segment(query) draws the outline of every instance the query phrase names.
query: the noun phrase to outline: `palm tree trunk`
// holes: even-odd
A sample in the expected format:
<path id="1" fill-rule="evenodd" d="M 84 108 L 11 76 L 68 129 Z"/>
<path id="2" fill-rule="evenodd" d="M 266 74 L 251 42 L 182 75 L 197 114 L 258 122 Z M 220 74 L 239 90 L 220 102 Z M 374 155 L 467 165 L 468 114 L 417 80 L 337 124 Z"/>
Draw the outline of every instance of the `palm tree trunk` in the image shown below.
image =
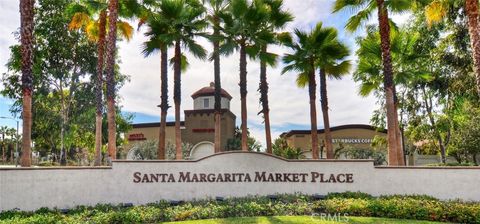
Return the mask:
<path id="1" fill-rule="evenodd" d="M 475 73 L 476 77 L 476 82 L 477 92 L 480 97 L 480 36 L 479 19 L 479 15 L 478 0 L 465 0 L 465 8 L 466 14 L 468 18 L 468 28 L 470 36 L 471 42 Z"/>
<path id="2" fill-rule="evenodd" d="M 310 106 L 311 126 L 311 130 L 312 158 L 315 159 L 319 159 L 318 150 L 318 136 L 317 123 L 316 102 L 316 86 L 315 75 L 315 71 L 313 70 L 309 76 L 309 90 Z"/>
<path id="3" fill-rule="evenodd" d="M 32 117 L 32 104 L 33 82 L 32 66 L 33 64 L 33 39 L 34 17 L 34 0 L 20 0 L 21 27 L 20 31 L 21 37 L 21 68 L 22 74 L 23 114 L 22 112 L 23 120 L 22 154 L 21 161 L 21 166 L 27 167 L 31 166 L 31 139 Z"/>
<path id="4" fill-rule="evenodd" d="M 106 24 L 106 10 L 102 10 L 100 14 L 99 23 L 99 34 L 97 46 L 98 55 L 97 66 L 96 71 L 97 69 L 97 76 L 95 89 L 96 99 L 96 106 L 95 139 L 95 159 L 94 166 L 101 166 L 101 159 L 102 137 L 102 130 L 103 108 L 103 72 L 104 62 L 105 46 Z"/>
<path id="5" fill-rule="evenodd" d="M 397 135 L 397 126 L 398 120 L 396 119 L 395 96 L 395 88 L 393 78 L 393 68 L 391 60 L 390 43 L 390 30 L 387 10 L 384 4 L 384 0 L 377 0 L 378 14 L 380 35 L 381 39 L 381 45 L 383 65 L 384 81 L 384 86 L 386 98 L 387 121 L 388 135 L 388 164 L 392 166 L 393 165 L 398 165 L 398 156 L 397 152 L 398 148 Z"/>
<path id="6" fill-rule="evenodd" d="M 333 147 L 329 121 L 328 106 L 327 89 L 326 78 L 326 74 L 324 69 L 320 69 L 320 86 L 321 104 L 323 117 L 325 134 L 324 138 L 326 150 L 326 155 L 327 159 L 333 159 L 334 157 Z"/>
<path id="7" fill-rule="evenodd" d="M 180 115 L 181 93 L 181 49 L 180 42 L 178 39 L 175 44 L 174 67 L 174 93 L 175 115 L 175 135 L 176 155 L 176 159 L 178 160 L 182 159 L 182 144 L 180 124 Z"/>
<path id="8" fill-rule="evenodd" d="M 265 125 L 266 144 L 267 148 L 266 147 L 267 153 L 272 154 L 272 148 L 271 131 L 270 126 L 269 111 L 268 92 L 267 71 L 267 65 L 265 61 L 261 60 L 260 63 L 260 84 L 259 88 L 261 96 L 260 97 L 260 101 L 262 105 L 262 109 L 261 113 L 263 113 Z M 263 53 L 267 53 L 267 47 L 265 44 L 261 49 Z"/>
<path id="9" fill-rule="evenodd" d="M 215 111 L 214 120 L 215 124 L 214 143 L 214 149 L 215 153 L 221 152 L 221 95 L 221 89 L 220 66 L 219 43 L 219 41 L 214 39 L 213 44 L 214 52 L 213 50 L 214 70 L 214 83 L 215 87 L 214 98 L 214 107 Z M 214 25 L 214 35 L 217 36 L 219 35 L 219 19 L 215 16 Z"/>
<path id="10" fill-rule="evenodd" d="M 115 74 L 114 67 L 115 63 L 116 41 L 116 37 L 117 29 L 116 25 L 111 24 L 116 24 L 117 20 L 118 12 L 118 0 L 110 0 L 109 5 L 109 28 L 107 45 L 106 66 L 107 97 L 107 106 L 108 136 L 108 154 L 111 160 L 116 159 L 116 124 L 115 119 L 116 115 L 115 106 Z"/>
<path id="11" fill-rule="evenodd" d="M 161 119 L 160 124 L 159 141 L 157 155 L 157 159 L 164 160 L 165 158 L 165 146 L 166 124 L 166 120 L 168 108 L 169 108 L 168 103 L 168 49 L 165 47 L 161 49 L 161 102 L 160 106 L 161 110 Z"/>
<path id="12" fill-rule="evenodd" d="M 247 73 L 246 48 L 245 43 L 242 43 L 240 47 L 240 81 L 239 86 L 240 84 L 241 104 L 241 122 L 242 120 L 241 127 L 242 134 L 241 143 L 241 147 L 242 151 L 248 151 L 248 139 L 247 116 L 247 106 L 246 102 L 247 92 Z"/>

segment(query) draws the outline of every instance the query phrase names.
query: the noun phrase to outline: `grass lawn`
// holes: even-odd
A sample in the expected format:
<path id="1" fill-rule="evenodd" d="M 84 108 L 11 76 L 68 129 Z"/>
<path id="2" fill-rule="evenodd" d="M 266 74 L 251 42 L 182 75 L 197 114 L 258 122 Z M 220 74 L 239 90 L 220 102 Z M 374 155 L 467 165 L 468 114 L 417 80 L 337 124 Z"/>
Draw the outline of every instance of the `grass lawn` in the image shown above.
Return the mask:
<path id="1" fill-rule="evenodd" d="M 339 222 L 322 220 L 318 217 L 313 219 L 311 216 L 279 216 L 267 217 L 263 216 L 261 217 L 250 217 L 232 218 L 218 219 L 196 220 L 189 221 L 171 222 L 167 222 L 170 224 L 253 224 L 257 223 L 264 224 L 271 224 L 275 223 L 286 224 L 298 224 L 309 223 L 326 224 L 347 223 L 370 224 L 382 224 L 386 223 L 399 224 L 405 224 L 409 223 L 418 224 L 422 224 L 439 223 L 437 222 L 422 221 L 408 220 L 404 220 L 383 218 L 363 217 L 347 217 L 349 221 L 342 219 Z"/>

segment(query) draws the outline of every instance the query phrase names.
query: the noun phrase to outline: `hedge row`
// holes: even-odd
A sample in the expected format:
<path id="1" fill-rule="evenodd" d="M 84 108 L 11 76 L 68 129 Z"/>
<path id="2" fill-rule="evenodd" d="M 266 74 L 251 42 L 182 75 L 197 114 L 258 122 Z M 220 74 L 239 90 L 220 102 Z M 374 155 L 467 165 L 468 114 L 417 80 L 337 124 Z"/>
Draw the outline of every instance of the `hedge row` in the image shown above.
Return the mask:
<path id="1" fill-rule="evenodd" d="M 94 207 L 80 206 L 70 210 L 58 210 L 40 209 L 35 212 L 9 211 L 0 213 L 0 223 L 151 223 L 155 222 L 189 220 L 215 218 L 257 216 L 311 215 L 315 213 L 342 214 L 346 213 L 350 216 L 384 217 L 402 219 L 410 219 L 453 222 L 458 223 L 480 223 L 480 203 L 473 203 L 457 201 L 441 201 L 428 196 L 390 196 L 374 197 L 363 193 L 347 192 L 331 194 L 324 198 L 301 195 L 277 195 L 269 197 L 256 197 L 234 198 L 223 200 L 209 200 L 175 203 L 165 201 L 141 206 L 109 205 L 98 205 Z"/>

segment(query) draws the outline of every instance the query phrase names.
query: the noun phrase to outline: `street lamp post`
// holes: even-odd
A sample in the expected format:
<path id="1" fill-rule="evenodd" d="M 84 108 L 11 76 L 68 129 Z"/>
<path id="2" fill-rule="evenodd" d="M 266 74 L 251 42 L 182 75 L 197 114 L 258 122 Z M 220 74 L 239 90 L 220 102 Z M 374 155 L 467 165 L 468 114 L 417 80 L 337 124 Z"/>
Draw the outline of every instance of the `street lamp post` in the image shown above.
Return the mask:
<path id="1" fill-rule="evenodd" d="M 19 159 L 18 161 L 19 154 L 18 145 L 19 129 L 19 120 L 15 119 L 15 118 L 0 116 L 0 119 L 8 119 L 16 121 L 16 135 L 15 140 L 16 144 L 15 146 L 16 150 L 15 148 L 16 154 L 15 152 L 16 156 L 16 160 L 15 158 L 16 164 L 14 165 L 18 166 L 19 164 Z"/>

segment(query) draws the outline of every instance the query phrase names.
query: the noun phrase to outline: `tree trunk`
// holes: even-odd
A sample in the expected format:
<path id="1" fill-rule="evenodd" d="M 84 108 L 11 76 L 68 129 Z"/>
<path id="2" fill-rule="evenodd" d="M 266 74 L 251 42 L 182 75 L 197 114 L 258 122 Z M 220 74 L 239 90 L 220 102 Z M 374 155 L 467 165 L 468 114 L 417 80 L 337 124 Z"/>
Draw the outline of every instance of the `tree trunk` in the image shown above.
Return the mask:
<path id="1" fill-rule="evenodd" d="M 259 88 L 261 96 L 260 97 L 260 101 L 262 105 L 262 109 L 261 113 L 263 113 L 265 125 L 266 145 L 266 147 L 267 153 L 272 154 L 272 148 L 271 131 L 270 126 L 269 111 L 268 92 L 267 71 L 267 66 L 266 62 L 261 60 L 260 63 L 260 84 Z M 265 53 L 267 52 L 267 46 L 265 45 L 263 46 L 262 47 L 262 52 Z"/>
<path id="2" fill-rule="evenodd" d="M 221 152 L 221 94 L 221 89 L 220 66 L 219 43 L 219 41 L 214 39 L 213 44 L 214 52 L 213 50 L 214 72 L 214 83 L 215 87 L 214 98 L 214 107 L 215 111 L 214 120 L 215 124 L 214 143 L 214 149 L 215 153 Z M 215 16 L 214 21 L 214 35 L 217 36 L 219 35 L 219 18 Z"/>
<path id="3" fill-rule="evenodd" d="M 323 116 L 325 135 L 324 140 L 325 141 L 326 153 L 327 159 L 333 159 L 334 157 L 334 153 L 333 149 L 332 138 L 330 128 L 329 118 L 328 107 L 327 88 L 326 79 L 326 74 L 324 69 L 320 69 L 320 86 L 321 104 Z"/>
<path id="4" fill-rule="evenodd" d="M 2 146 L 1 144 L 2 148 L 2 162 L 5 163 L 5 151 L 4 136 L 2 139 Z"/>
<path id="5" fill-rule="evenodd" d="M 175 115 L 175 135 L 176 155 L 176 159 L 178 160 L 182 159 L 182 144 L 180 124 L 180 116 L 181 94 L 181 49 L 180 42 L 178 39 L 175 44 L 174 67 L 174 93 Z"/>
<path id="6" fill-rule="evenodd" d="M 242 134 L 241 143 L 241 147 L 242 151 L 248 151 L 248 139 L 247 116 L 247 106 L 246 102 L 247 92 L 247 70 L 246 49 L 245 43 L 242 43 L 240 47 L 240 80 L 239 87 L 240 85 L 241 103 L 241 122 L 242 120 L 241 127 Z"/>
<path id="7" fill-rule="evenodd" d="M 161 50 L 161 102 L 160 106 L 161 110 L 161 119 L 160 124 L 159 141 L 157 155 L 157 159 L 161 160 L 165 160 L 165 144 L 166 126 L 166 122 L 167 112 L 169 107 L 168 102 L 168 49 L 164 46 Z"/>
<path id="8" fill-rule="evenodd" d="M 396 94 L 395 85 L 394 88 L 394 110 L 395 114 L 394 117 L 396 126 L 395 130 L 396 130 L 397 153 L 396 155 L 397 157 L 397 165 L 401 166 L 405 166 L 405 160 L 404 153 L 402 133 L 400 127 L 399 117 L 397 107 L 398 109 L 398 99 Z"/>
<path id="9" fill-rule="evenodd" d="M 31 139 L 32 117 L 32 104 L 33 82 L 33 75 L 32 71 L 33 59 L 33 39 L 34 17 L 34 0 L 20 0 L 21 26 L 20 30 L 21 38 L 21 63 L 22 79 L 23 109 L 22 113 L 23 119 L 22 154 L 21 161 L 21 166 L 27 167 L 31 167 Z"/>
<path id="10" fill-rule="evenodd" d="M 395 89 L 393 78 L 393 69 L 391 60 L 390 43 L 390 29 L 389 24 L 388 13 L 386 8 L 384 4 L 384 0 L 377 0 L 378 14 L 380 35 L 381 39 L 381 47 L 383 64 L 384 82 L 384 87 L 386 98 L 387 123 L 388 135 L 388 164 L 391 166 L 399 165 L 398 162 L 398 147 L 397 136 L 398 120 L 394 117 L 396 117 L 396 111 L 394 99 Z"/>
<path id="11" fill-rule="evenodd" d="M 60 139 L 61 139 L 60 142 L 61 152 L 60 165 L 65 166 L 67 165 L 66 150 L 65 151 L 64 141 L 65 125 L 65 121 L 64 114 L 62 114 L 61 128 Z"/>
<path id="12" fill-rule="evenodd" d="M 478 0 L 465 0 L 465 10 L 468 20 L 468 28 L 470 36 L 472 49 L 472 55 L 474 63 L 474 68 L 476 80 L 477 93 L 480 97 L 480 36 L 479 19 L 479 15 Z"/>
<path id="13" fill-rule="evenodd" d="M 433 108 L 433 104 L 431 98 L 432 97 L 427 96 L 427 94 L 424 86 L 423 85 L 422 89 L 424 97 L 424 101 L 427 113 L 427 114 L 436 137 L 440 148 L 441 156 L 441 160 L 444 165 L 446 162 L 446 148 L 441 135 L 437 128 L 435 120 L 433 114 L 432 110 Z"/>
<path id="14" fill-rule="evenodd" d="M 115 72 L 114 68 L 115 64 L 116 40 L 117 29 L 116 25 L 118 13 L 118 0 L 110 0 L 109 3 L 109 28 L 107 45 L 106 66 L 107 97 L 107 106 L 108 136 L 108 155 L 112 161 L 113 160 L 116 159 L 116 123 L 115 119 L 116 115 L 115 106 Z"/>
<path id="15" fill-rule="evenodd" d="M 102 131 L 103 109 L 103 74 L 104 60 L 105 46 L 106 24 L 106 10 L 102 10 L 100 14 L 99 23 L 99 35 L 97 45 L 98 58 L 96 71 L 97 73 L 95 89 L 96 105 L 95 135 L 95 159 L 94 166 L 101 166 L 101 160 L 102 138 Z"/>
<path id="16" fill-rule="evenodd" d="M 317 123 L 316 102 L 316 87 L 315 74 L 315 70 L 311 70 L 313 71 L 309 74 L 309 88 L 310 106 L 311 126 L 311 130 L 312 158 L 314 159 L 319 159 L 318 150 L 318 136 Z M 313 68 L 313 64 L 312 62 L 312 66 Z"/>

